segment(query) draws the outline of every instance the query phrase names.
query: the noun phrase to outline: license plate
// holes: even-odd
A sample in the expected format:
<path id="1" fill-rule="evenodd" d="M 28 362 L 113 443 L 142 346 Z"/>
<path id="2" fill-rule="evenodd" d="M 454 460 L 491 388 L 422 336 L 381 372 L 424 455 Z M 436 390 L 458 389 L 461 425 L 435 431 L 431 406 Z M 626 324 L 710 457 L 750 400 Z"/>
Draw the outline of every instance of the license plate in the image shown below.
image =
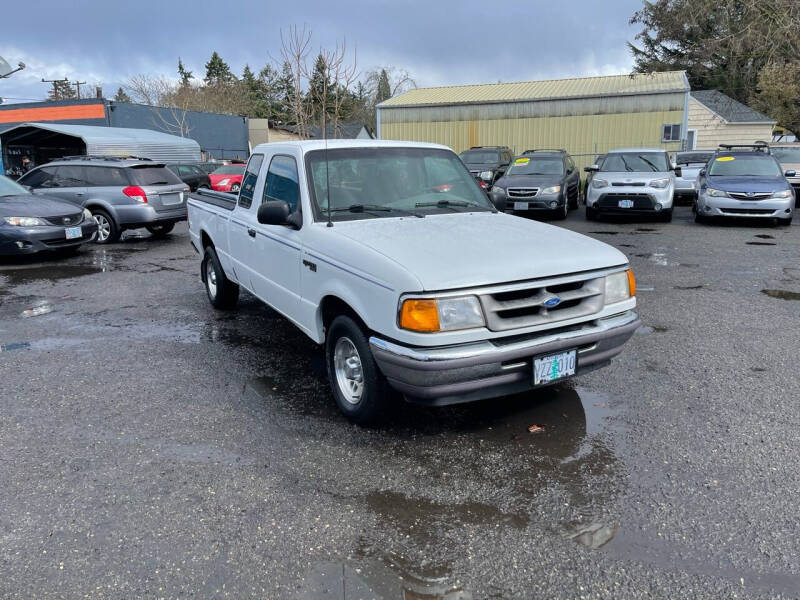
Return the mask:
<path id="1" fill-rule="evenodd" d="M 67 240 L 78 239 L 82 237 L 82 228 L 80 227 L 65 228 L 65 235 Z"/>
<path id="2" fill-rule="evenodd" d="M 576 350 L 569 351 L 534 359 L 534 385 L 540 385 L 550 383 L 574 375 L 576 371 Z"/>
<path id="3" fill-rule="evenodd" d="M 621 208 L 631 208 L 635 205 L 633 200 L 619 200 L 618 203 L 618 207 Z"/>
<path id="4" fill-rule="evenodd" d="M 529 203 L 525 202 L 514 202 L 514 210 L 528 210 Z"/>
<path id="5" fill-rule="evenodd" d="M 174 205 L 182 203 L 183 199 L 183 193 L 175 193 L 173 194 L 161 194 L 160 198 L 163 205 Z"/>

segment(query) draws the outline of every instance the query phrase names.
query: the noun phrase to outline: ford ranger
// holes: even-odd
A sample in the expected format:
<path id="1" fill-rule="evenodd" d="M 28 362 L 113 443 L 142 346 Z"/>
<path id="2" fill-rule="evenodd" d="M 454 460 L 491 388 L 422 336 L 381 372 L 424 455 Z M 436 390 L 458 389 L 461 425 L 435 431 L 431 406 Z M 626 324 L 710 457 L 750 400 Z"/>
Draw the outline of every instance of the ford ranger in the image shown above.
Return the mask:
<path id="1" fill-rule="evenodd" d="M 498 212 L 456 155 L 446 146 L 409 142 L 338 140 L 269 143 L 257 146 L 250 157 L 238 196 L 203 190 L 188 200 L 191 243 L 202 256 L 201 277 L 211 304 L 220 309 L 234 308 L 242 287 L 290 320 L 314 341 L 325 346 L 327 370 L 335 400 L 343 413 L 355 423 L 368 423 L 386 415 L 395 389 L 411 401 L 441 405 L 489 398 L 549 385 L 609 363 L 640 324 L 635 308 L 635 281 L 625 256 L 609 245 L 564 229 Z"/>

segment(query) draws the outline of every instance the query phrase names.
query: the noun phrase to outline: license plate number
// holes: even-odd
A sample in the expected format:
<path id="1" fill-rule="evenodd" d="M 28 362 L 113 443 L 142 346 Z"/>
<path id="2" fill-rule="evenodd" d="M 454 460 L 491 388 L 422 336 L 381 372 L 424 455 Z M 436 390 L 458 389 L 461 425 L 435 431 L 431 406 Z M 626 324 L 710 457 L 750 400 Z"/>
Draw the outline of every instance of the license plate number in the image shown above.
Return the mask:
<path id="1" fill-rule="evenodd" d="M 534 359 L 534 385 L 542 385 L 574 375 L 576 371 L 576 350 L 569 351 Z"/>
<path id="2" fill-rule="evenodd" d="M 618 203 L 618 207 L 621 208 L 631 208 L 635 205 L 633 200 L 619 200 Z"/>
<path id="3" fill-rule="evenodd" d="M 67 240 L 78 239 L 82 237 L 82 227 L 73 227 L 71 228 L 65 228 L 65 236 Z"/>
<path id="4" fill-rule="evenodd" d="M 529 203 L 525 202 L 514 202 L 514 210 L 528 210 Z"/>

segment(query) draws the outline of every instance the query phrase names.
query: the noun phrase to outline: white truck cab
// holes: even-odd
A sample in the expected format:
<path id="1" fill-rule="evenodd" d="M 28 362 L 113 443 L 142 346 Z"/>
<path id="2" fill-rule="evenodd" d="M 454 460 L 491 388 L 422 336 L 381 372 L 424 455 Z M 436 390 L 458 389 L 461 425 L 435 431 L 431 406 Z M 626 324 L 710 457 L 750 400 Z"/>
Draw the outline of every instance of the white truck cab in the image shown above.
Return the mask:
<path id="1" fill-rule="evenodd" d="M 204 191 L 189 198 L 191 244 L 203 255 L 201 274 L 211 303 L 219 309 L 234 308 L 241 286 L 286 317 L 316 342 L 325 345 L 328 372 L 338 406 L 355 423 L 373 422 L 386 414 L 394 389 L 411 401 L 442 405 L 503 395 L 553 383 L 609 363 L 638 326 L 634 279 L 625 256 L 613 247 L 568 230 L 498 212 L 453 151 L 441 145 L 391 141 L 335 140 L 262 144 L 253 149 L 238 196 Z"/>

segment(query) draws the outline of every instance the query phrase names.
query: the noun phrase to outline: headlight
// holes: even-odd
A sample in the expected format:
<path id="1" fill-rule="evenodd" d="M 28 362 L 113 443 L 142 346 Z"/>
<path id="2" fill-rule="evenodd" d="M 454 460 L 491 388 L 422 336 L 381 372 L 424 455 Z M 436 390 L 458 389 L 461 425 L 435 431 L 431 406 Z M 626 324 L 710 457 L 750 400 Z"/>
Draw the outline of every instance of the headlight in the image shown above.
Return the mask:
<path id="1" fill-rule="evenodd" d="M 609 184 L 607 180 L 600 179 L 594 178 L 593 180 L 592 178 L 591 186 L 594 188 L 603 188 L 608 186 Z"/>
<path id="2" fill-rule="evenodd" d="M 479 172 L 479 176 L 481 179 L 488 180 L 492 179 L 493 175 L 494 175 L 493 171 L 489 170 L 485 171 Z"/>
<path id="3" fill-rule="evenodd" d="M 90 210 L 88 209 L 84 209 L 83 212 L 83 216 L 84 220 L 92 220 L 93 216 Z"/>
<path id="4" fill-rule="evenodd" d="M 219 181 L 218 185 L 222 186 L 226 186 L 230 183 L 230 179 L 229 178 L 225 178 L 225 179 Z"/>
<path id="5" fill-rule="evenodd" d="M 780 190 L 782 191 L 777 191 L 773 193 L 772 197 L 782 199 L 786 198 L 790 198 L 792 194 L 791 190 Z"/>
<path id="6" fill-rule="evenodd" d="M 495 186 L 493 186 L 490 191 L 493 192 L 497 192 L 502 194 L 505 195 L 505 189 L 501 187 Z"/>
<path id="7" fill-rule="evenodd" d="M 668 186 L 670 182 L 670 178 L 659 179 L 653 180 L 649 182 L 649 186 L 658 189 L 662 189 Z"/>
<path id="8" fill-rule="evenodd" d="M 400 315 L 400 327 L 411 331 L 426 332 L 450 331 L 485 326 L 485 320 L 477 296 L 464 296 L 460 297 L 444 298 L 406 299 L 401 306 Z"/>
<path id="9" fill-rule="evenodd" d="M 41 218 L 33 217 L 4 217 L 5 223 L 9 225 L 23 227 L 46 226 L 50 224 L 47 221 Z"/>
<path id="10" fill-rule="evenodd" d="M 711 188 L 706 188 L 705 192 L 707 196 L 716 197 L 726 197 L 728 196 L 727 192 L 724 191 Z"/>
<path id="11" fill-rule="evenodd" d="M 635 278 L 632 270 L 628 270 L 612 274 L 605 277 L 605 305 L 619 302 L 635 296 L 636 290 Z"/>
<path id="12" fill-rule="evenodd" d="M 543 194 L 555 194 L 561 192 L 561 188 L 560 184 L 555 186 L 551 186 L 543 189 L 540 193 Z"/>

